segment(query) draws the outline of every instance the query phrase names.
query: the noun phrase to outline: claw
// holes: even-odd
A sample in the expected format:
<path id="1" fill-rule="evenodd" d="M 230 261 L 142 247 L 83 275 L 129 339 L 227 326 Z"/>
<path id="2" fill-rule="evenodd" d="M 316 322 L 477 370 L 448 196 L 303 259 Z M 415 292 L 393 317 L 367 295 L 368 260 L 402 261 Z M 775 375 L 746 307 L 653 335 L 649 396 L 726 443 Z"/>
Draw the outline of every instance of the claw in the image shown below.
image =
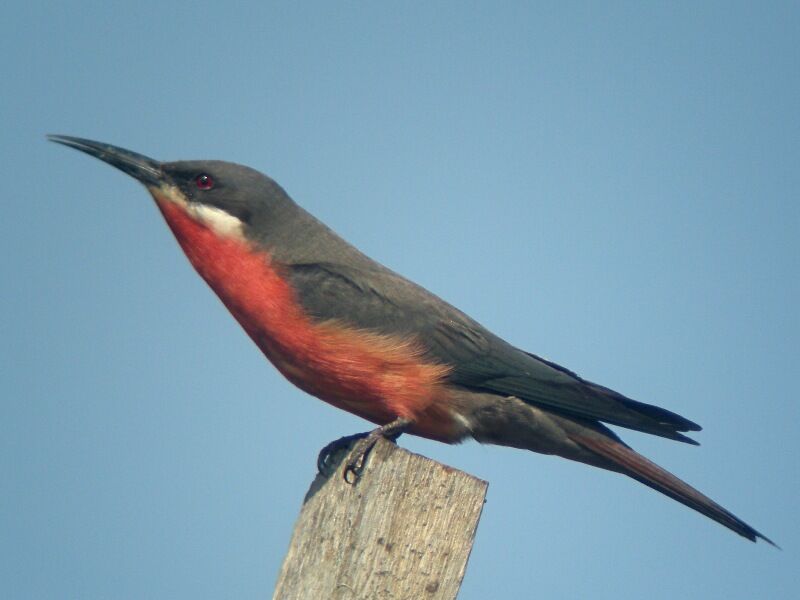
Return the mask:
<path id="1" fill-rule="evenodd" d="M 343 477 L 346 483 L 353 485 L 357 482 L 363 469 L 363 463 L 358 465 L 349 463 L 345 467 L 343 473 Z M 362 455 L 360 458 L 365 461 L 366 455 Z M 352 481 L 350 476 L 352 473 Z"/>
<path id="2" fill-rule="evenodd" d="M 359 433 L 353 435 L 345 436 L 331 442 L 321 449 L 318 455 L 317 462 L 317 468 L 319 473 L 329 475 L 337 465 L 336 456 L 344 452 L 349 452 L 350 448 L 354 445 L 353 442 L 362 438 L 366 437 L 369 433 Z"/>
<path id="3" fill-rule="evenodd" d="M 330 443 L 323 448 L 318 455 L 317 464 L 318 471 L 323 474 L 329 474 L 335 463 L 334 456 L 346 448 L 351 448 L 348 455 L 343 472 L 343 478 L 348 484 L 353 485 L 358 481 L 364 468 L 369 453 L 380 438 L 384 438 L 394 442 L 408 427 L 413 422 L 409 419 L 401 417 L 389 423 L 366 433 L 362 433 L 343 437 Z"/>

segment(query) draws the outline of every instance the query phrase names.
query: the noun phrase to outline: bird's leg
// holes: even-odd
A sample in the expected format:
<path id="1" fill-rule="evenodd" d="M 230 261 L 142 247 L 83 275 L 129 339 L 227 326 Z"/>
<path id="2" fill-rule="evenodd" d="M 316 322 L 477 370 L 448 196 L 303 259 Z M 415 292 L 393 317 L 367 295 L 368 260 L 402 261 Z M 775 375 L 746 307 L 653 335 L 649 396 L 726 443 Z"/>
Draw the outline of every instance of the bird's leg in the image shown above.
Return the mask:
<path id="1" fill-rule="evenodd" d="M 343 450 L 352 447 L 348 455 L 344 471 L 344 479 L 349 483 L 355 483 L 358 479 L 363 468 L 367 456 L 373 447 L 381 437 L 393 442 L 405 431 L 412 422 L 410 419 L 400 417 L 369 432 L 356 434 L 343 437 L 328 444 L 320 451 L 317 461 L 318 472 L 323 473 L 329 471 L 332 464 L 332 457 Z"/>
<path id="2" fill-rule="evenodd" d="M 326 476 L 330 475 L 333 467 L 335 467 L 336 463 L 335 457 L 340 453 L 347 451 L 353 446 L 355 441 L 363 438 L 367 436 L 370 432 L 363 432 L 342 437 L 331 442 L 321 449 L 318 455 L 317 462 L 318 472 Z"/>
<path id="3" fill-rule="evenodd" d="M 367 457 L 369 453 L 377 442 L 379 438 L 384 438 L 390 441 L 395 442 L 400 435 L 410 426 L 412 422 L 409 418 L 399 417 L 393 421 L 374 429 L 358 440 L 353 447 L 347 459 L 343 474 L 345 481 L 352 484 L 356 483 L 364 467 Z M 353 477 L 352 482 L 350 478 L 351 473 Z"/>

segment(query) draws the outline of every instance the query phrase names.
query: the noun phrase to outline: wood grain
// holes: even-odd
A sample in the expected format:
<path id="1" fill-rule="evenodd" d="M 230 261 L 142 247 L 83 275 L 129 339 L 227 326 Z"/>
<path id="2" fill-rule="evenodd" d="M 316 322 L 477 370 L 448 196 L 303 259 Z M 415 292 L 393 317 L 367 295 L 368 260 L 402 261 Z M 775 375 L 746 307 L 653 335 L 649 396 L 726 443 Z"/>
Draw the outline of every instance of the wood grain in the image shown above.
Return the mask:
<path id="1" fill-rule="evenodd" d="M 353 600 L 380 599 L 451 600 L 456 598 L 464 573 L 483 506 L 488 484 L 472 476 L 402 449 L 381 439 L 371 453 L 361 477 L 354 486 L 344 482 L 340 464 L 329 478 L 319 475 L 311 485 L 294 530 L 289 550 L 282 566 L 274 595 L 274 600 L 332 599 Z"/>

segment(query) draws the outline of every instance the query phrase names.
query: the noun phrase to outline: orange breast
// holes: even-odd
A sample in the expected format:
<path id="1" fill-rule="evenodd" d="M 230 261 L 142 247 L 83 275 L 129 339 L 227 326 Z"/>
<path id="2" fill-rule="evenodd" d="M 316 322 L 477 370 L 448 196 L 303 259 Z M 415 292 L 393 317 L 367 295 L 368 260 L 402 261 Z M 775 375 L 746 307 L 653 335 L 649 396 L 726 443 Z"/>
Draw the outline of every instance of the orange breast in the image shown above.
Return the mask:
<path id="1" fill-rule="evenodd" d="M 360 330 L 338 321 L 314 322 L 303 310 L 292 287 L 281 275 L 281 268 L 264 251 L 257 251 L 245 241 L 219 235 L 187 214 L 181 206 L 156 196 L 157 204 L 190 261 L 268 358 L 295 385 L 327 402 L 379 424 L 387 423 L 397 417 L 436 419 L 433 423 L 419 425 L 421 435 L 443 439 L 453 424 L 447 409 L 447 391 L 443 383 L 449 367 L 423 360 L 420 346 L 412 339 Z"/>

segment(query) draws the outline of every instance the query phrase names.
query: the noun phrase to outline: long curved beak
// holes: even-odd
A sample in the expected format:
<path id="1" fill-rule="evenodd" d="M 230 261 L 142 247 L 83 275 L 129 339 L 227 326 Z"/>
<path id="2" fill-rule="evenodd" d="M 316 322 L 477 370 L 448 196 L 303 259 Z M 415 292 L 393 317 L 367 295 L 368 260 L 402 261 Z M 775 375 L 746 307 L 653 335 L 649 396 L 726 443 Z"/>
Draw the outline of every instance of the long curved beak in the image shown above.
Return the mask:
<path id="1" fill-rule="evenodd" d="M 59 135 L 47 135 L 48 140 L 79 150 L 97 158 L 115 167 L 138 180 L 146 186 L 161 186 L 165 179 L 160 162 L 143 155 L 118 147 L 108 144 L 82 138 Z"/>

